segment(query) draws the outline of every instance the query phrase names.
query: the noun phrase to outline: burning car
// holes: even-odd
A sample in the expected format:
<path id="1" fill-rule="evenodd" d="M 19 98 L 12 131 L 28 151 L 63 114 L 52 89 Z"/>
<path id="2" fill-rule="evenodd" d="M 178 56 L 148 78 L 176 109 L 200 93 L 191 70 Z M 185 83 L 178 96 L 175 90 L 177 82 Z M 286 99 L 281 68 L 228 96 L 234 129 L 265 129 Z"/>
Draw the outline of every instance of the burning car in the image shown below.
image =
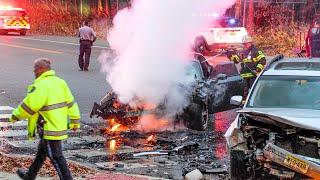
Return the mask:
<path id="1" fill-rule="evenodd" d="M 293 58 L 284 59 L 283 56 L 279 56 L 272 60 L 255 82 L 249 94 L 242 110 L 238 111 L 238 115 L 225 134 L 230 152 L 230 165 L 232 179 L 293 179 L 320 178 L 320 125 L 319 121 L 320 115 L 320 75 L 320 63 L 319 59 Z M 235 105 L 240 105 L 242 100 L 242 96 L 236 96 L 231 98 L 231 103 Z"/>
<path id="2" fill-rule="evenodd" d="M 175 115 L 174 119 L 178 122 L 183 121 L 185 125 L 189 128 L 197 130 L 205 130 L 208 125 L 209 114 L 216 112 L 220 108 L 225 106 L 225 102 L 229 101 L 229 97 L 232 95 L 238 95 L 243 93 L 237 87 L 235 91 L 229 91 L 232 93 L 228 93 L 228 89 L 232 89 L 237 84 L 242 88 L 242 80 L 239 75 L 235 66 L 232 62 L 225 64 L 221 64 L 221 66 L 213 66 L 206 60 L 204 56 L 195 54 L 193 59 L 190 62 L 186 68 L 186 81 L 179 84 L 182 93 L 187 93 L 190 104 L 184 108 L 182 112 Z M 155 116 L 160 118 L 164 116 L 166 111 L 166 99 L 164 99 L 163 103 L 156 106 L 148 105 L 144 102 L 133 107 L 128 104 L 124 104 L 119 101 L 117 94 L 111 91 L 98 103 L 94 103 L 94 105 L 90 117 L 97 116 L 107 120 L 112 119 L 116 120 L 118 123 L 126 125 L 132 125 L 138 122 L 141 116 L 148 114 L 154 114 Z M 235 73 L 223 74 L 226 68 L 230 71 L 235 71 Z M 234 77 L 234 75 L 238 76 L 239 78 Z"/>

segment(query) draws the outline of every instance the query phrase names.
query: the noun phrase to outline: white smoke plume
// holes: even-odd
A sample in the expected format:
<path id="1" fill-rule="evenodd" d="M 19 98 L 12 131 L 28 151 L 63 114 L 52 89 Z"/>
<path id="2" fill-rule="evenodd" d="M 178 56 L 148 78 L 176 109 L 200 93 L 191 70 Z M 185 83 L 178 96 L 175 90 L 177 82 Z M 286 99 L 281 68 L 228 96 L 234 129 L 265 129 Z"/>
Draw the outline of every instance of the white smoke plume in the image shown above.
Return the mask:
<path id="1" fill-rule="evenodd" d="M 234 3 L 234 0 L 227 0 L 223 1 L 219 0 L 134 0 L 130 9 L 124 9 L 118 12 L 113 22 L 114 26 L 110 31 L 108 35 L 108 40 L 111 48 L 115 50 L 117 57 L 116 61 L 111 61 L 110 56 L 110 52 L 105 52 L 98 58 L 102 64 L 102 71 L 106 73 L 108 82 L 119 97 L 121 102 L 134 104 L 136 98 L 154 104 L 160 104 L 166 99 L 166 105 L 173 113 L 181 111 L 188 103 L 186 96 L 176 84 L 183 81 L 191 43 L 194 37 L 201 28 L 206 27 L 207 24 L 212 21 L 212 17 L 200 17 L 194 15 L 209 13 L 217 13 L 222 15 L 226 9 Z"/>

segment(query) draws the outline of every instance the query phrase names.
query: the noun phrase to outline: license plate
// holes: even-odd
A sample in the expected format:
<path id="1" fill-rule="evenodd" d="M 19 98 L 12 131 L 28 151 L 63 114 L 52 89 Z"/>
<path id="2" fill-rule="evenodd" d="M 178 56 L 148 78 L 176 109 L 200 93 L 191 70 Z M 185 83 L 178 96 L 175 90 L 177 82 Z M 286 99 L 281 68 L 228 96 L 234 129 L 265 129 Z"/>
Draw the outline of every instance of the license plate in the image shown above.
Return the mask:
<path id="1" fill-rule="evenodd" d="M 302 160 L 295 157 L 291 155 L 287 155 L 284 161 L 284 165 L 285 164 L 288 166 L 293 167 L 293 168 L 298 170 L 304 173 L 306 173 L 309 167 L 309 164 Z"/>
<path id="2" fill-rule="evenodd" d="M 231 32 L 229 33 L 231 36 L 235 36 L 237 34 L 235 32 Z"/>

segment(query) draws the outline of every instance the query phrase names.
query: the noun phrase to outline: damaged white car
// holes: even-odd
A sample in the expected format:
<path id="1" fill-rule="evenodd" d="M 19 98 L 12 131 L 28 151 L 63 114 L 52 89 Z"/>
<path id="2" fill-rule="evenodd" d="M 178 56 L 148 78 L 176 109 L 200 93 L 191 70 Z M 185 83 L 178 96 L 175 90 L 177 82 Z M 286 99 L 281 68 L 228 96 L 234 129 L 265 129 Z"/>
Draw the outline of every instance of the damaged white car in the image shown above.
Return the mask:
<path id="1" fill-rule="evenodd" d="M 320 179 L 320 59 L 294 58 L 285 59 L 281 55 L 272 60 L 263 72 L 257 79 L 250 92 L 242 110 L 238 111 L 238 115 L 225 134 L 230 153 L 231 179 L 284 179 Z M 242 100 L 242 96 L 235 96 L 231 98 L 231 104 L 236 105 L 240 105 Z"/>

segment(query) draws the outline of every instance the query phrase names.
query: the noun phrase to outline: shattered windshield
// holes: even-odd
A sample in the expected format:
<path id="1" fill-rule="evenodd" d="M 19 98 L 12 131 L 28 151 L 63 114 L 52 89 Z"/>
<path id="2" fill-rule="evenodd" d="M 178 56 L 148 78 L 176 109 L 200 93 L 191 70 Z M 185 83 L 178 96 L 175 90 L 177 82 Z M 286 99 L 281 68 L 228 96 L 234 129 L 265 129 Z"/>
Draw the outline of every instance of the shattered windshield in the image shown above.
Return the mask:
<path id="1" fill-rule="evenodd" d="M 253 91 L 249 100 L 248 107 L 265 108 L 288 108 L 309 109 L 320 110 L 320 77 L 291 76 L 262 76 L 259 80 L 255 86 Z"/>

